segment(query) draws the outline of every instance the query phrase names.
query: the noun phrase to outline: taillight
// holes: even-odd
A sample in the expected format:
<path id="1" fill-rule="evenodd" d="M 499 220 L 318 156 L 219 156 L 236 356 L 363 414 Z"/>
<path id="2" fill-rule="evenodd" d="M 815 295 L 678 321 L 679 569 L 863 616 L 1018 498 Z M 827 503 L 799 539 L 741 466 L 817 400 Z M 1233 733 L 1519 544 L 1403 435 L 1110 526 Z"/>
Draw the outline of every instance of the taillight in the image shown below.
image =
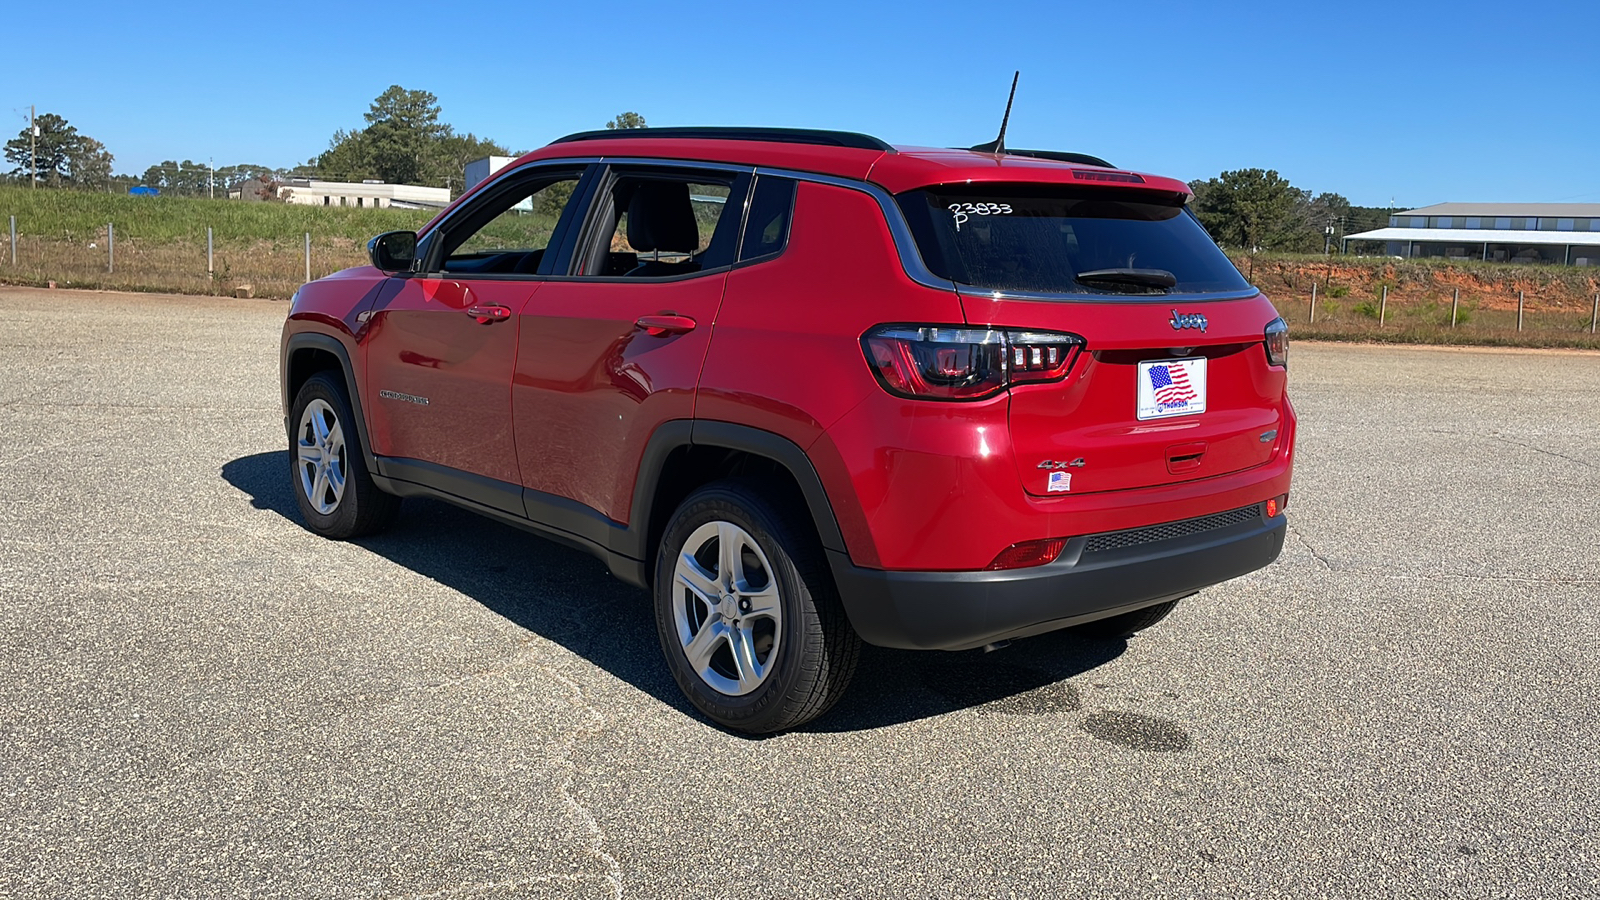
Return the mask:
<path id="1" fill-rule="evenodd" d="M 1265 345 L 1267 357 L 1270 365 L 1282 367 L 1286 367 L 1288 359 L 1288 327 L 1285 321 L 1281 317 L 1275 319 L 1265 327 Z"/>
<path id="2" fill-rule="evenodd" d="M 885 389 L 894 394 L 917 399 L 974 400 L 989 397 L 1012 385 L 1060 380 L 1066 376 L 1085 341 L 1079 336 L 1065 333 L 1002 330 L 948 326 L 888 325 L 872 329 L 861 340 L 868 363 Z"/>

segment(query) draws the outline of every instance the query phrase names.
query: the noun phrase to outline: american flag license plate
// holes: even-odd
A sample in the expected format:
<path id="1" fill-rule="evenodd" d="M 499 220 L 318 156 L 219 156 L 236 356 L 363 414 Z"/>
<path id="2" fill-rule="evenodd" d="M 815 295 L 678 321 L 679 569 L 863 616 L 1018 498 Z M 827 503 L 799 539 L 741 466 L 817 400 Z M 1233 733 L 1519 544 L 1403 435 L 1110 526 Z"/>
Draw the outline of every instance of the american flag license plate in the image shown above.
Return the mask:
<path id="1" fill-rule="evenodd" d="M 1201 358 L 1139 362 L 1138 367 L 1138 380 L 1137 419 L 1144 420 L 1203 413 L 1206 409 L 1207 389 L 1207 358 Z"/>

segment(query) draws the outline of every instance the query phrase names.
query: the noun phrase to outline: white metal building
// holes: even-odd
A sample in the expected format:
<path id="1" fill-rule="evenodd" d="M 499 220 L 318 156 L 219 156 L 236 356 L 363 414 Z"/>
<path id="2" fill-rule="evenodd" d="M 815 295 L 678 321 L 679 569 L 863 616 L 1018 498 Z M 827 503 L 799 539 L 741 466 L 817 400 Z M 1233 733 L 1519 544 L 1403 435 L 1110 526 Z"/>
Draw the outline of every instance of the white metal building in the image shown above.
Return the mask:
<path id="1" fill-rule="evenodd" d="M 497 156 L 488 156 L 467 163 L 464 170 L 464 182 L 463 193 L 481 182 L 513 161 L 515 157 Z"/>
<path id="2" fill-rule="evenodd" d="M 446 206 L 450 201 L 449 189 L 377 182 L 352 183 L 323 181 L 312 179 L 289 179 L 280 188 L 279 197 L 287 202 L 303 205 L 342 206 L 372 208 L 437 209 Z M 230 199 L 257 199 L 243 194 L 256 182 L 248 182 L 243 189 L 235 189 L 229 192 Z"/>
<path id="3" fill-rule="evenodd" d="M 1522 263 L 1545 263 L 1600 267 L 1600 204 L 1562 203 L 1444 203 L 1392 215 L 1388 227 L 1344 237 L 1345 241 L 1385 241 L 1389 255 L 1403 257 L 1438 257 Z"/>

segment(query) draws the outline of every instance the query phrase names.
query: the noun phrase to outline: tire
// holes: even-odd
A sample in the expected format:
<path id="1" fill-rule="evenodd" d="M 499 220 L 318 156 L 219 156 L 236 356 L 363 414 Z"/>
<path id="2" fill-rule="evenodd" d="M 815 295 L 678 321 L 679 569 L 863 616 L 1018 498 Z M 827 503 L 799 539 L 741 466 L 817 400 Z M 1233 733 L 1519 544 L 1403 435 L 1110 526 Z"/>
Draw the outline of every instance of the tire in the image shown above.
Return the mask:
<path id="1" fill-rule="evenodd" d="M 307 529 L 323 536 L 343 540 L 375 533 L 390 525 L 398 512 L 401 499 L 377 488 L 366 467 L 359 432 L 342 384 L 332 373 L 320 372 L 308 379 L 296 396 L 289 419 L 294 430 L 289 447 L 289 471 L 293 493 Z"/>
<path id="2" fill-rule="evenodd" d="M 858 662 L 861 643 L 846 617 L 812 524 L 797 502 L 780 502 L 756 479 L 731 479 L 704 486 L 688 496 L 669 519 L 657 557 L 653 590 L 659 638 L 669 670 L 692 705 L 715 723 L 730 730 L 756 734 L 783 731 L 807 723 L 832 707 L 847 688 Z"/>
<path id="3" fill-rule="evenodd" d="M 1074 628 L 1077 633 L 1086 637 L 1101 639 L 1125 638 L 1153 626 L 1168 616 L 1178 604 L 1180 600 L 1171 600 L 1122 614 L 1090 622 Z"/>

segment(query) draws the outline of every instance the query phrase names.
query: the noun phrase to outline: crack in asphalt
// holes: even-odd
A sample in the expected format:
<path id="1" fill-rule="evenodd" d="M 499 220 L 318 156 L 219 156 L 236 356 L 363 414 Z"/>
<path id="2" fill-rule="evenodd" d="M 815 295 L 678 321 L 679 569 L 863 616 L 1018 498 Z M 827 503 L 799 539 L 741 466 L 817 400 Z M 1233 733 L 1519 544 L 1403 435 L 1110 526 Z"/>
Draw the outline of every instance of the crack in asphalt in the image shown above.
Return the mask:
<path id="1" fill-rule="evenodd" d="M 1480 575 L 1447 572 L 1423 575 L 1407 575 L 1371 572 L 1361 574 L 1395 580 L 1420 580 L 1444 578 L 1478 581 L 1562 585 L 1600 585 L 1600 579 L 1588 578 L 1569 578 L 1507 575 Z"/>
<path id="2" fill-rule="evenodd" d="M 1335 570 L 1330 561 L 1314 548 L 1300 531 L 1292 526 L 1289 526 L 1289 533 L 1328 571 L 1333 571 Z"/>
<path id="3" fill-rule="evenodd" d="M 571 731 L 563 751 L 555 764 L 566 769 L 558 791 L 563 804 L 581 823 L 588 836 L 582 850 L 605 869 L 604 875 L 550 873 L 495 882 L 470 883 L 430 893 L 404 895 L 394 900 L 415 900 L 461 896 L 501 889 L 509 889 L 553 882 L 579 883 L 594 881 L 605 883 L 614 900 L 620 900 L 624 897 L 619 863 L 605 848 L 605 835 L 594 816 L 573 794 L 572 787 L 576 779 L 576 765 L 574 758 L 579 741 L 599 733 L 610 720 L 598 708 L 588 702 L 580 684 L 528 652 L 534 644 L 534 637 L 524 637 L 516 653 L 499 665 L 429 684 L 426 688 L 433 690 L 487 678 L 508 679 L 513 671 L 530 665 L 549 676 L 566 688 L 573 705 L 587 715 L 587 722 Z"/>
<path id="4" fill-rule="evenodd" d="M 572 875 L 561 875 L 552 874 L 504 880 L 496 882 L 470 882 L 459 885 L 421 894 L 407 894 L 394 897 L 390 900 L 443 900 L 443 898 L 464 897 L 496 891 L 507 890 L 516 890 L 550 883 L 581 884 L 585 882 L 609 880 L 598 876 L 582 874 Z"/>
<path id="5" fill-rule="evenodd" d="M 560 788 L 561 798 L 584 824 L 589 834 L 587 852 L 606 867 L 605 880 L 609 886 L 614 900 L 622 900 L 623 892 L 620 867 L 616 860 L 605 848 L 605 835 L 594 816 L 572 793 L 577 768 L 574 758 L 578 742 L 585 738 L 597 735 L 609 721 L 603 713 L 587 700 L 579 683 L 550 667 L 541 665 L 543 669 L 568 688 L 574 701 L 590 718 L 590 725 L 573 730 L 563 759 L 567 769 Z"/>
<path id="6" fill-rule="evenodd" d="M 1594 464 L 1553 451 L 1525 444 L 1497 434 L 1493 434 L 1488 436 L 1496 440 L 1539 453 L 1552 456 L 1589 468 L 1595 468 Z"/>
<path id="7" fill-rule="evenodd" d="M 1423 433 L 1438 434 L 1460 437 L 1473 437 L 1499 441 L 1524 449 L 1543 454 L 1552 456 L 1590 468 L 1595 468 L 1594 463 L 1568 456 L 1558 452 L 1527 444 L 1509 438 L 1497 432 L 1486 432 L 1471 430 L 1448 428 L 1425 428 Z"/>

